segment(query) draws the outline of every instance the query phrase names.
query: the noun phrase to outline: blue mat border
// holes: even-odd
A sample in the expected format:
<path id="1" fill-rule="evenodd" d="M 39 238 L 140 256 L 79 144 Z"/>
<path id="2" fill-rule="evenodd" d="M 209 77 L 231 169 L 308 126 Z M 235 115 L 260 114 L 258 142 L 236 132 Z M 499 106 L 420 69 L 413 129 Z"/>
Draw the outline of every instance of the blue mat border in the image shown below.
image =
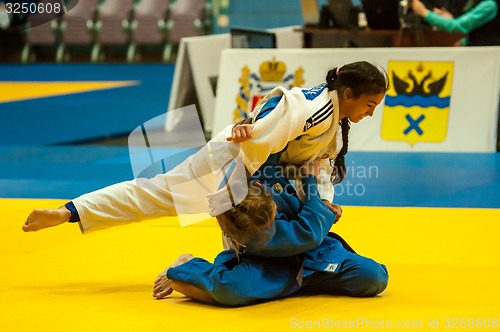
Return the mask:
<path id="1" fill-rule="evenodd" d="M 342 205 L 373 206 L 404 206 L 484 208 L 500 208 L 500 153 L 484 154 L 428 153 L 349 152 L 346 159 L 348 170 L 347 178 L 337 188 L 335 201 Z M 0 198 L 52 198 L 69 199 L 94 190 L 119 182 L 134 179 L 127 147 L 121 146 L 84 146 L 10 147 L 0 146 Z"/>
<path id="2" fill-rule="evenodd" d="M 0 118 L 4 129 L 0 131 L 0 145 L 33 145 L 37 146 L 69 143 L 95 140 L 127 134 L 146 121 L 167 112 L 175 65 L 171 64 L 74 64 L 68 65 L 39 64 L 35 65 L 0 65 L 0 82 L 44 82 L 65 81 L 69 83 L 83 81 L 138 81 L 140 85 L 126 87 L 18 101 L 14 102 L 0 103 Z"/>

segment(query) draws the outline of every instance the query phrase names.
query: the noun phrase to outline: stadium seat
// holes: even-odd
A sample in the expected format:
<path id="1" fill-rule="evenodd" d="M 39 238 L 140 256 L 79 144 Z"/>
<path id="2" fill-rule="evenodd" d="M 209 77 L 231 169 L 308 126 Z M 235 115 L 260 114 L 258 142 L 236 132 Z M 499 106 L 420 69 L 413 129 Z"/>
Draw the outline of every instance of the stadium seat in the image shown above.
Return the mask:
<path id="1" fill-rule="evenodd" d="M 77 46 L 90 45 L 94 40 L 92 30 L 96 14 L 98 4 L 98 0 L 79 0 L 75 7 L 72 9 L 62 17 L 62 21 L 60 26 L 61 34 L 61 42 L 57 50 L 56 61 L 61 62 L 69 59 L 70 55 L 68 51 L 68 46 Z"/>
<path id="2" fill-rule="evenodd" d="M 207 9 L 208 3 L 204 0 L 184 0 L 180 1 L 177 1 L 169 10 L 167 15 L 168 19 L 166 24 L 167 32 L 168 49 L 166 49 L 164 56 L 166 58 L 170 58 L 172 53 L 172 46 L 176 48 L 180 42 L 181 38 L 195 36 L 205 34 L 209 29 L 209 20 L 207 12 L 211 12 Z"/>
<path id="3" fill-rule="evenodd" d="M 130 27 L 131 16 L 134 4 L 134 0 L 106 0 L 98 9 L 98 18 L 94 25 L 95 36 L 96 40 L 91 55 L 91 62 L 97 62 L 103 59 L 104 55 L 103 48 L 109 45 L 125 45 L 129 43 Z"/>
<path id="4" fill-rule="evenodd" d="M 165 19 L 170 0 L 140 0 L 136 6 L 134 12 L 134 18 L 131 23 L 131 41 L 127 53 L 127 62 L 134 62 L 138 55 L 137 49 L 141 45 L 158 45 L 162 44 L 164 49 L 166 48 Z"/>

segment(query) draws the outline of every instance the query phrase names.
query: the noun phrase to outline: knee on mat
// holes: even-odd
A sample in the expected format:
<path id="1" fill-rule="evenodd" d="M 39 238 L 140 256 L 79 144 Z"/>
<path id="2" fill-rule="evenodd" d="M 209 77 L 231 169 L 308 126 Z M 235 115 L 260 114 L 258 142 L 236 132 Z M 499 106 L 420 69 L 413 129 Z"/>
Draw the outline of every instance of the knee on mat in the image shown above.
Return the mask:
<path id="1" fill-rule="evenodd" d="M 385 290 L 388 284 L 388 276 L 387 269 L 384 264 L 379 264 L 373 261 L 371 264 L 365 264 L 364 266 L 360 267 L 358 279 L 358 286 L 353 291 L 352 296 L 365 297 L 370 297 L 375 296 L 379 294 Z"/>

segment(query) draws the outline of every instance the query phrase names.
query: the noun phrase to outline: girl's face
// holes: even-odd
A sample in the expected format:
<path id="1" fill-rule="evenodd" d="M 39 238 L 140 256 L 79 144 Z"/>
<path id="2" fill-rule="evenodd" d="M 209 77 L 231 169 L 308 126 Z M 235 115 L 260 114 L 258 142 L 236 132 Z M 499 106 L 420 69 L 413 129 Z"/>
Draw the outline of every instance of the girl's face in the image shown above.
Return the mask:
<path id="1" fill-rule="evenodd" d="M 352 123 L 357 123 L 367 116 L 372 116 L 374 112 L 376 107 L 380 104 L 385 95 L 384 91 L 378 94 L 362 94 L 357 98 L 353 97 L 352 89 L 346 88 L 342 94 L 339 102 L 340 112 L 340 119 L 347 117 Z"/>

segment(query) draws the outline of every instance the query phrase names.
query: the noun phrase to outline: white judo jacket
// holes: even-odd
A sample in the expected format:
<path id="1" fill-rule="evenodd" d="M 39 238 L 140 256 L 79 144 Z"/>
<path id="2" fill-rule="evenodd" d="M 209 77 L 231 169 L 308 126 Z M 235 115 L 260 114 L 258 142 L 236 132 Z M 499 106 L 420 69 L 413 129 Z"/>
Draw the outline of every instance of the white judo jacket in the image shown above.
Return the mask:
<path id="1" fill-rule="evenodd" d="M 335 158 L 342 147 L 342 137 L 339 122 L 339 108 L 337 91 L 328 91 L 325 83 L 311 89 L 294 88 L 290 90 L 280 87 L 273 89 L 252 112 L 249 116 L 255 124 L 251 140 L 240 144 L 240 153 L 247 169 L 252 175 L 266 161 L 270 154 L 277 153 L 288 147 L 282 155 L 281 162 L 299 167 L 304 161 L 311 161 L 319 157 L 326 158 L 321 162 L 322 170 L 318 180 L 321 198 L 332 201 L 334 193 L 331 181 L 332 168 L 328 158 Z M 178 206 L 188 206 L 193 213 L 208 211 L 206 194 L 217 190 L 217 186 L 206 179 L 205 175 L 211 171 L 206 168 L 216 158 L 217 152 L 210 149 L 210 143 L 226 142 L 226 138 L 231 136 L 232 124 L 219 133 L 201 150 L 167 173 L 158 175 L 150 179 L 136 179 L 119 183 L 81 196 L 72 200 L 80 217 L 80 227 L 83 233 L 153 218 L 177 215 Z M 264 117 L 255 121 L 268 99 L 281 95 L 278 105 Z M 178 193 L 173 197 L 171 188 L 180 183 L 189 183 L 191 188 L 198 188 Z"/>

